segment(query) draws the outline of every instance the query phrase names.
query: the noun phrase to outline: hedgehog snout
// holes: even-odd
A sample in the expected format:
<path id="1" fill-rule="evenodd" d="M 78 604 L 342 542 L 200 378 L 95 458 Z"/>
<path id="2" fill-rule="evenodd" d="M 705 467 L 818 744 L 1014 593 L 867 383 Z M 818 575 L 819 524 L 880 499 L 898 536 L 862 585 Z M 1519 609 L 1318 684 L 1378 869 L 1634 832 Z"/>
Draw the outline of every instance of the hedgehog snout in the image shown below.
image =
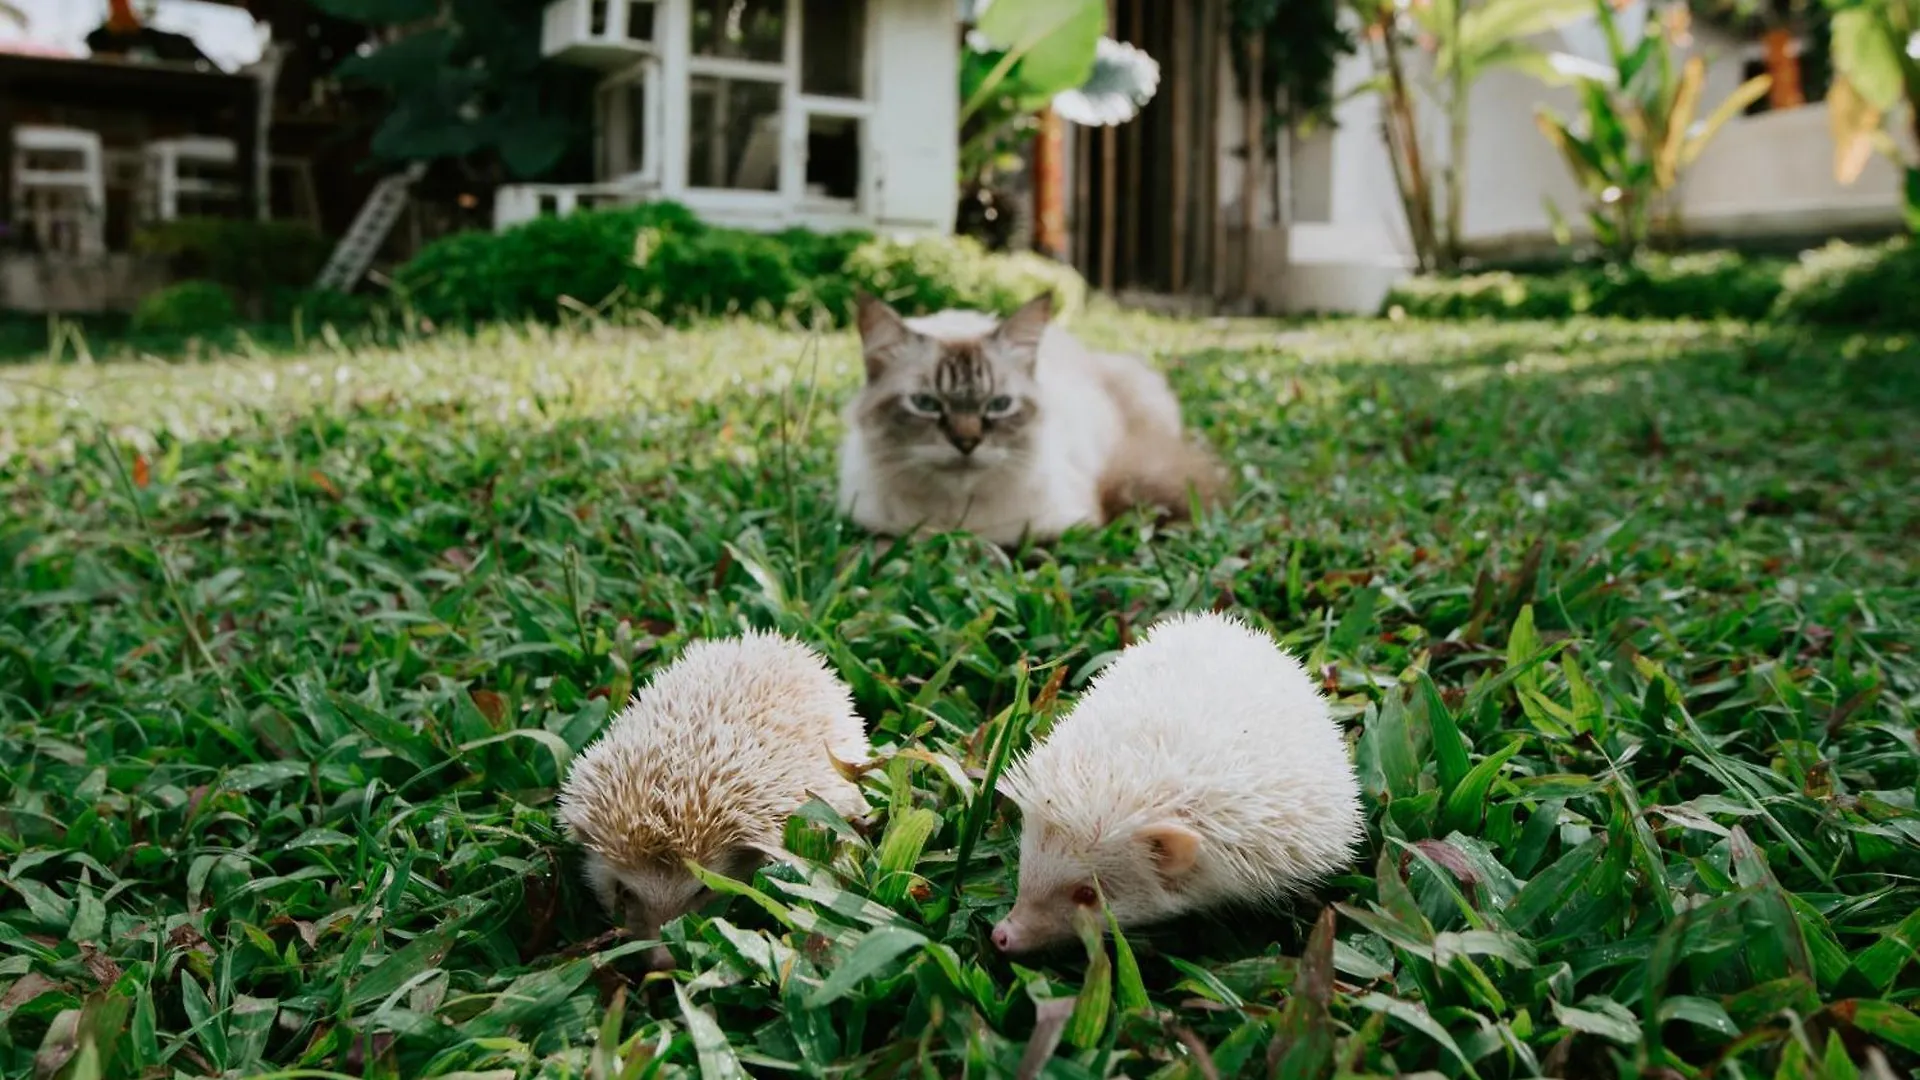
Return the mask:
<path id="1" fill-rule="evenodd" d="M 673 956 L 668 948 L 663 944 L 652 947 L 641 954 L 641 965 L 648 973 L 671 971 L 675 963 Z"/>

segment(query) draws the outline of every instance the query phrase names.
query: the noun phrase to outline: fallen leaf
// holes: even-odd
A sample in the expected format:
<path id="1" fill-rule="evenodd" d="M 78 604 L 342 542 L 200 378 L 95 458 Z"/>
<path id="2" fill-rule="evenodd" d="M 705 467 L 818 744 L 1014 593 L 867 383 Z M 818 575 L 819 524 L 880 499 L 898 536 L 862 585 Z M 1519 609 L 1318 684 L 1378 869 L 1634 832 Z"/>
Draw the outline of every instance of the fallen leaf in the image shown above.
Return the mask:
<path id="1" fill-rule="evenodd" d="M 470 691 L 470 697 L 476 707 L 488 720 L 497 724 L 502 721 L 507 712 L 506 701 L 497 693 L 489 690 L 479 689 Z"/>
<path id="2" fill-rule="evenodd" d="M 0 998 L 0 1014 L 9 1013 L 24 1004 L 46 993 L 65 989 L 65 985 L 54 981 L 36 972 L 29 972 L 14 982 Z"/>
<path id="3" fill-rule="evenodd" d="M 137 488 L 146 489 L 150 484 L 150 463 L 144 454 L 136 453 L 133 460 L 132 474 L 134 483 Z"/>
<path id="4" fill-rule="evenodd" d="M 333 499 L 338 500 L 342 498 L 342 493 L 327 476 L 320 471 L 316 469 L 310 471 L 309 475 L 312 482 Z"/>

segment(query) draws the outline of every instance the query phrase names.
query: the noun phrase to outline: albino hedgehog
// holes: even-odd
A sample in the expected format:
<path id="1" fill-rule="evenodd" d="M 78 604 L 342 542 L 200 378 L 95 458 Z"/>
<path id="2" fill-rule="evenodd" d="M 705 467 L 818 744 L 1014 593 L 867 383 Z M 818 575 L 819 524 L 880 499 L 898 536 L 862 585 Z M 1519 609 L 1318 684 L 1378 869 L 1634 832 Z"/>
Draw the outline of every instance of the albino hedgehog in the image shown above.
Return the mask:
<path id="1" fill-rule="evenodd" d="M 1121 927 L 1145 924 L 1230 903 L 1270 903 L 1349 863 L 1364 830 L 1358 781 L 1341 732 L 1309 671 L 1272 638 L 1237 619 L 1217 614 L 1182 614 L 1161 622 L 1109 664 L 1042 742 L 1008 768 L 999 786 L 1023 814 L 1016 903 L 991 934 L 996 947 L 1007 954 L 1027 952 L 1073 938 L 1076 909 L 1096 909 L 1101 893 Z"/>
<path id="2" fill-rule="evenodd" d="M 655 938 L 664 924 L 712 899 L 684 864 L 689 859 L 715 873 L 743 880 L 767 858 L 781 853 L 786 821 L 814 794 L 845 816 L 859 816 L 868 808 L 857 786 L 837 772 L 828 754 L 850 764 L 866 761 L 871 751 L 848 689 L 813 649 L 782 635 L 753 631 L 736 638 L 696 641 L 641 688 L 608 729 L 576 758 L 560 791 L 558 811 L 570 835 L 587 849 L 586 876 L 605 909 L 639 938 Z M 659 967 L 671 961 L 663 946 L 648 953 L 648 966 Z"/>

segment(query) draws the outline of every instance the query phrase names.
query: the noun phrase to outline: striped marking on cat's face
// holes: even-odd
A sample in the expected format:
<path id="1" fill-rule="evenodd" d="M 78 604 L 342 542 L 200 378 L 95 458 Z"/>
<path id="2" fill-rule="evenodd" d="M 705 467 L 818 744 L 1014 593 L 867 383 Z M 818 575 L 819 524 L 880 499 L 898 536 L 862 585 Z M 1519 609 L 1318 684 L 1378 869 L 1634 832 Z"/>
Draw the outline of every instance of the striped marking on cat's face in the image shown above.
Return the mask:
<path id="1" fill-rule="evenodd" d="M 1045 326 L 1045 308 L 1036 302 L 1011 317 L 992 333 L 974 339 L 940 340 L 913 332 L 890 310 L 862 310 L 862 328 L 869 382 L 857 413 L 878 451 L 896 460 L 948 469 L 970 469 L 996 466 L 1031 450 L 1031 425 L 1038 415 L 1034 370 L 1039 333 Z"/>

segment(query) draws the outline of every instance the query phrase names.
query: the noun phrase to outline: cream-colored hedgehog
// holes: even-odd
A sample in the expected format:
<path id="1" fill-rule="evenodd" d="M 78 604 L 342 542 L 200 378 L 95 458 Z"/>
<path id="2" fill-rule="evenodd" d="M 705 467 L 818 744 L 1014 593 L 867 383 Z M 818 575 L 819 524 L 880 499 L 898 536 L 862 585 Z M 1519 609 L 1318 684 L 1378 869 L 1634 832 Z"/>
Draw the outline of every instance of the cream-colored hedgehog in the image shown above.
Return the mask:
<path id="1" fill-rule="evenodd" d="M 845 816 L 859 816 L 868 808 L 857 786 L 837 772 L 828 754 L 850 764 L 866 761 L 871 750 L 848 689 L 814 650 L 785 636 L 755 631 L 736 638 L 695 641 L 674 662 L 654 675 L 604 733 L 577 756 L 560 791 L 558 810 L 571 836 L 587 848 L 587 878 L 607 911 L 639 938 L 655 938 L 663 925 L 712 898 L 684 864 L 689 859 L 717 874 L 743 879 L 782 847 L 786 821 L 814 794 Z M 649 967 L 671 961 L 663 947 L 648 954 Z"/>
<path id="2" fill-rule="evenodd" d="M 1000 951 L 1019 954 L 1072 938 L 1076 909 L 1097 907 L 1101 893 L 1124 928 L 1231 903 L 1270 903 L 1349 863 L 1364 830 L 1358 782 L 1341 732 L 1306 667 L 1269 636 L 1236 619 L 1218 614 L 1181 614 L 1161 623 L 1102 670 L 1074 707 L 1031 752 L 1010 766 L 998 786 L 1023 812 L 1016 904 L 991 935 Z"/>

